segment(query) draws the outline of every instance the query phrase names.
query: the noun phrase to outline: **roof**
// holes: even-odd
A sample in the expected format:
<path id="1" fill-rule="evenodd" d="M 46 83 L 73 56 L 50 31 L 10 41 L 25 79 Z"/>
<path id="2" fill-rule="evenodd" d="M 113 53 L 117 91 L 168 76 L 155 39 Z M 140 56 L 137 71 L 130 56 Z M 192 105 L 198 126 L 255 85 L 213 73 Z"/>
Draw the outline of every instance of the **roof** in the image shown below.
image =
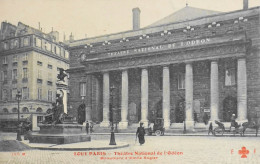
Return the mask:
<path id="1" fill-rule="evenodd" d="M 164 24 L 168 24 L 176 22 L 184 21 L 193 19 L 201 17 L 203 17 L 220 13 L 222 12 L 197 8 L 187 6 L 162 19 L 148 26 L 148 27 L 161 25 Z"/>

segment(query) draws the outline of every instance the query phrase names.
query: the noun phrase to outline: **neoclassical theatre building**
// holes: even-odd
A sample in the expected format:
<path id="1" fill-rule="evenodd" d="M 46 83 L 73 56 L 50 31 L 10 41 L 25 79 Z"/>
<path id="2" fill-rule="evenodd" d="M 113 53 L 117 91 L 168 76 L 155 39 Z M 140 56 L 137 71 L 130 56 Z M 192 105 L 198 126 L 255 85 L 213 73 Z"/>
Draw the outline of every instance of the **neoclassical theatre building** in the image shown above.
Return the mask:
<path id="1" fill-rule="evenodd" d="M 102 36 L 71 41 L 69 45 L 70 49 L 70 67 L 69 71 L 70 77 L 69 114 L 78 117 L 78 108 L 80 104 L 86 104 L 85 119 L 98 123 L 104 127 L 108 127 L 111 121 L 117 122 L 120 129 L 132 127 L 142 120 L 146 126 L 158 118 L 163 118 L 165 129 L 183 127 L 185 123 L 187 129 L 195 129 L 210 121 L 219 120 L 225 122 L 230 122 L 232 114 L 236 114 L 237 121 L 241 122 L 254 120 L 258 120 L 260 116 L 260 42 L 259 7 L 249 8 L 246 0 L 243 9 L 225 13 L 195 8 L 187 6 L 167 17 L 145 28 L 140 28 L 140 11 L 137 7 L 133 9 L 133 30 Z"/>

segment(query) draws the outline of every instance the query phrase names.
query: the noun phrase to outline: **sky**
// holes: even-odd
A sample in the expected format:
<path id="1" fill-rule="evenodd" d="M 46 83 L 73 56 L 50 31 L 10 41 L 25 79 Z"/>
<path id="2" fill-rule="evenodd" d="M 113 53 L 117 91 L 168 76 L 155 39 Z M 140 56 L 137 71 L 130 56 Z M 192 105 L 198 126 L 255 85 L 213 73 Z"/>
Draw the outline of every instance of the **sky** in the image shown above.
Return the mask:
<path id="1" fill-rule="evenodd" d="M 193 7 L 211 10 L 226 12 L 235 10 L 239 10 L 243 8 L 243 0 L 0 0 L 0 22 L 6 21 L 12 24 L 17 25 L 19 21 L 35 28 L 39 28 L 39 21 L 43 32 L 49 33 L 52 29 L 60 32 L 60 40 L 62 41 L 65 33 L 67 40 L 72 32 L 75 40 L 89 37 L 93 37 L 108 34 L 131 30 L 132 28 L 132 9 L 136 7 L 140 7 L 141 13 L 140 17 L 141 23 L 141 27 L 147 26 L 185 7 L 187 2 L 189 7 Z M 251 7 L 260 6 L 260 0 L 249 0 L 249 8 Z"/>

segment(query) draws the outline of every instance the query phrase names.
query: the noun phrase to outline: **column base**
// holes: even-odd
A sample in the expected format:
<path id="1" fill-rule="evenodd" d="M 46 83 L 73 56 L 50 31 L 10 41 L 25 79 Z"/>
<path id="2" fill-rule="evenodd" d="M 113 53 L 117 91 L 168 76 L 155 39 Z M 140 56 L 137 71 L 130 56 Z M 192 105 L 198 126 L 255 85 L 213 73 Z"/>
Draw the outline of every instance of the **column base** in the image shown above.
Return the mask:
<path id="1" fill-rule="evenodd" d="M 127 121 L 126 121 L 119 122 L 119 126 L 118 124 L 119 128 L 120 129 L 127 129 L 128 127 L 128 122 Z"/>
<path id="2" fill-rule="evenodd" d="M 100 123 L 100 127 L 109 127 L 110 126 L 110 122 L 108 121 L 104 121 Z"/>
<path id="3" fill-rule="evenodd" d="M 195 131 L 194 126 L 194 121 L 185 121 L 185 125 L 184 125 L 186 128 L 185 127 L 186 131 L 187 132 L 194 132 Z"/>
<path id="4" fill-rule="evenodd" d="M 170 129 L 170 128 L 171 123 L 169 119 L 168 122 L 166 119 L 164 122 L 164 128 L 166 129 Z"/>

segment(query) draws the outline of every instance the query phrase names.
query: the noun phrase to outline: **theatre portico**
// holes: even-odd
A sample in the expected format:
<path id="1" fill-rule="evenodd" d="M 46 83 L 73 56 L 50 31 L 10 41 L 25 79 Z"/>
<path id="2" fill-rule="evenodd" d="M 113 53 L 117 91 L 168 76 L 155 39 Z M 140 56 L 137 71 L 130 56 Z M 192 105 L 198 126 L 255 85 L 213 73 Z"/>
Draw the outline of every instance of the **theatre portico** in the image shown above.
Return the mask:
<path id="1" fill-rule="evenodd" d="M 259 47 L 259 35 L 254 35 L 259 17 L 259 7 L 227 13 L 222 13 L 190 20 L 151 27 L 93 38 L 89 38 L 77 41 L 72 41 L 70 45 L 71 55 L 71 68 L 68 70 L 72 86 L 69 100 L 71 105 L 71 114 L 77 115 L 75 110 L 82 102 L 86 103 L 86 119 L 99 123 L 101 127 L 109 127 L 112 121 L 118 123 L 118 129 L 125 129 L 140 122 L 144 122 L 146 126 L 157 118 L 163 118 L 165 129 L 180 127 L 193 131 L 197 124 L 210 121 L 218 120 L 229 123 L 232 114 L 236 114 L 237 122 L 244 122 L 258 118 L 260 105 L 255 96 L 259 94 L 259 79 L 258 75 Z"/>

